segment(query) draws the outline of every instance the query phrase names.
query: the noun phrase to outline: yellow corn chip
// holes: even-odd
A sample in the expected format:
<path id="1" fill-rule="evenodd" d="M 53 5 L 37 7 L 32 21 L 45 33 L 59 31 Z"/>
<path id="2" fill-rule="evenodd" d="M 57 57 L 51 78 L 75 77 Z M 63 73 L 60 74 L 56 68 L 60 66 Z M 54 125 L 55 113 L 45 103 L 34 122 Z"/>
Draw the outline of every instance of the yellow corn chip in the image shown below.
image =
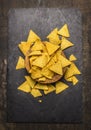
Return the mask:
<path id="1" fill-rule="evenodd" d="M 25 76 L 25 78 L 27 81 L 30 87 L 33 88 L 36 82 L 35 83 L 35 79 L 34 81 L 30 76 Z"/>
<path id="2" fill-rule="evenodd" d="M 74 44 L 69 41 L 65 38 L 62 38 L 61 49 L 62 50 L 63 50 L 74 45 Z"/>
<path id="3" fill-rule="evenodd" d="M 20 56 L 19 55 L 18 61 L 16 66 L 16 70 L 20 69 L 25 68 L 24 59 Z"/>
<path id="4" fill-rule="evenodd" d="M 60 54 L 56 56 L 59 56 L 57 57 L 59 62 L 60 60 L 63 68 L 64 67 L 65 67 L 71 64 L 71 62 L 66 58 Z"/>
<path id="5" fill-rule="evenodd" d="M 18 90 L 20 90 L 24 92 L 28 92 L 26 93 L 31 92 L 31 89 L 27 81 L 25 81 L 25 82 L 21 84 L 18 88 Z"/>
<path id="6" fill-rule="evenodd" d="M 33 45 L 31 49 L 33 51 L 38 51 L 39 49 L 39 51 L 43 50 L 43 43 L 41 41 L 37 40 Z"/>
<path id="7" fill-rule="evenodd" d="M 74 75 L 72 81 L 73 81 L 73 85 L 76 85 L 78 82 L 78 80 Z"/>
<path id="8" fill-rule="evenodd" d="M 42 75 L 49 79 L 53 79 L 52 78 L 54 75 L 54 73 L 46 67 L 44 69 L 43 67 L 41 74 L 42 72 Z"/>
<path id="9" fill-rule="evenodd" d="M 31 93 L 34 97 L 38 97 L 42 96 L 41 92 L 37 89 L 33 88 L 31 91 Z"/>
<path id="10" fill-rule="evenodd" d="M 58 62 L 51 66 L 50 67 L 49 69 L 54 72 L 60 75 L 63 75 L 62 66 L 61 62 L 59 60 Z"/>
<path id="11" fill-rule="evenodd" d="M 21 51 L 25 56 L 30 48 L 30 45 L 26 42 L 21 42 L 18 46 Z"/>
<path id="12" fill-rule="evenodd" d="M 39 40 L 41 40 L 39 36 L 35 34 L 32 30 L 30 30 L 29 35 L 27 41 L 30 45 L 31 44 L 36 41 Z"/>
<path id="13" fill-rule="evenodd" d="M 49 42 L 45 42 L 47 43 L 45 44 L 49 55 L 51 55 L 60 47 L 57 45 L 53 44 Z"/>
<path id="14" fill-rule="evenodd" d="M 48 57 L 44 55 L 43 55 L 39 57 L 32 62 L 32 65 L 39 66 L 37 67 L 43 68 L 48 62 Z"/>
<path id="15" fill-rule="evenodd" d="M 34 51 L 30 52 L 28 56 L 38 56 L 42 54 L 41 51 Z"/>
<path id="16" fill-rule="evenodd" d="M 48 90 L 48 89 L 47 85 L 43 84 L 37 83 L 34 88 L 42 90 Z"/>
<path id="17" fill-rule="evenodd" d="M 50 84 L 51 85 L 46 85 L 48 86 L 48 90 L 44 90 L 44 94 L 48 94 L 54 91 L 55 91 L 55 87 L 54 86 Z"/>
<path id="18" fill-rule="evenodd" d="M 51 43 L 56 44 L 57 44 L 61 43 L 61 39 L 60 41 L 58 34 L 58 29 L 56 27 L 47 37 Z"/>
<path id="19" fill-rule="evenodd" d="M 68 68 L 67 69 L 67 70 L 64 77 L 66 78 L 64 79 L 66 79 L 74 75 L 81 74 L 81 73 L 78 69 L 74 63 L 71 63 L 70 67 Z"/>
<path id="20" fill-rule="evenodd" d="M 69 86 L 62 82 L 58 81 L 57 83 L 56 81 L 56 94 L 57 94 L 63 91 L 69 87 Z"/>
<path id="21" fill-rule="evenodd" d="M 41 78 L 42 77 L 41 70 L 39 69 L 33 70 L 32 68 L 31 73 L 31 77 L 34 79 Z"/>
<path id="22" fill-rule="evenodd" d="M 67 24 L 63 25 L 63 26 L 58 32 L 58 34 L 63 36 L 66 37 L 70 37 L 70 36 Z"/>
<path id="23" fill-rule="evenodd" d="M 73 55 L 70 55 L 69 59 L 70 61 L 74 61 L 78 59 L 72 54 Z"/>
<path id="24" fill-rule="evenodd" d="M 31 65 L 32 63 L 32 62 L 39 56 L 31 56 L 29 60 L 30 62 Z"/>
<path id="25" fill-rule="evenodd" d="M 37 80 L 39 81 L 45 81 L 47 79 L 44 77 L 42 77 Z"/>

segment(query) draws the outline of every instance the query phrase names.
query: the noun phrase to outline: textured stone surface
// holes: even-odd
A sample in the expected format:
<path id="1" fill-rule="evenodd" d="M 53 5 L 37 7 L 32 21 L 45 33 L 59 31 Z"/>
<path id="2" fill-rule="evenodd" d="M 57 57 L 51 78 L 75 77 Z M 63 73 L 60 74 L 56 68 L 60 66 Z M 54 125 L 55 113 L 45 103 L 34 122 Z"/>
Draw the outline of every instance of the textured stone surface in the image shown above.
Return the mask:
<path id="1" fill-rule="evenodd" d="M 11 122 L 52 122 L 74 123 L 81 122 L 82 120 L 82 88 L 83 84 L 82 80 L 82 76 L 78 76 L 79 82 L 76 86 L 71 86 L 73 85 L 69 84 L 69 89 L 58 95 L 56 95 L 52 93 L 47 96 L 43 96 L 41 99 L 43 100 L 42 104 L 38 103 L 38 99 L 34 99 L 31 95 L 18 91 L 17 88 L 24 80 L 24 75 L 27 74 L 25 70 L 22 70 L 16 71 L 15 68 L 18 58 L 21 54 L 17 46 L 18 45 L 20 41 L 26 41 L 28 34 L 29 30 L 31 29 L 35 31 L 42 39 L 43 40 L 45 40 L 45 38 L 52 29 L 56 27 L 60 28 L 60 27 L 66 23 L 68 24 L 70 32 L 71 37 L 69 39 L 74 43 L 74 47 L 72 47 L 65 51 L 65 52 L 68 58 L 70 56 L 69 55 L 73 53 L 77 58 L 76 64 L 82 72 L 82 29 L 81 14 L 78 10 L 74 9 L 62 9 L 58 8 L 50 9 L 49 8 L 35 9 L 31 8 L 33 9 L 14 9 L 10 10 L 9 15 L 9 40 L 8 49 L 9 47 L 8 56 L 8 84 L 7 88 L 8 104 L 8 121 Z"/>

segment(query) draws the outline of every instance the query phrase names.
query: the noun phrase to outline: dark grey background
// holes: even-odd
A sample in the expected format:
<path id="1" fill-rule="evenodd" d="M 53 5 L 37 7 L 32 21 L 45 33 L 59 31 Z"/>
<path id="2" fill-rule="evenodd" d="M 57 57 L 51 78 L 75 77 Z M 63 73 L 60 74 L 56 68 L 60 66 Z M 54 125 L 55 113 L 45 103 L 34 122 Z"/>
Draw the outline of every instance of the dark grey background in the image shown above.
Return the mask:
<path id="1" fill-rule="evenodd" d="M 74 43 L 74 46 L 70 48 L 65 51 L 65 52 L 68 58 L 70 56 L 69 55 L 73 53 L 77 58 L 76 64 L 82 72 L 82 23 L 81 14 L 79 10 L 75 9 L 66 9 L 54 8 L 48 9 L 50 8 L 45 8 L 37 9 L 33 8 L 31 9 L 11 9 L 9 12 L 9 28 L 8 55 L 8 84 L 7 88 L 8 104 L 8 122 L 49 122 L 54 123 L 52 122 L 71 123 L 77 123 L 82 121 L 82 110 L 83 112 L 82 106 L 83 108 L 82 99 L 82 85 L 83 87 L 82 75 L 78 76 L 79 82 L 76 86 L 68 85 L 70 86 L 67 90 L 62 93 L 58 95 L 56 95 L 53 93 L 50 94 L 41 98 L 43 101 L 41 104 L 37 102 L 39 98 L 35 99 L 29 94 L 24 93 L 17 90 L 17 88 L 24 80 L 24 75 L 27 74 L 25 70 L 22 70 L 16 71 L 15 68 L 18 58 L 21 54 L 17 46 L 21 41 L 26 41 L 28 34 L 29 30 L 31 29 L 33 30 L 44 40 L 50 31 L 56 27 L 60 28 L 61 27 L 66 23 L 67 23 L 69 28 L 71 37 L 68 39 Z"/>

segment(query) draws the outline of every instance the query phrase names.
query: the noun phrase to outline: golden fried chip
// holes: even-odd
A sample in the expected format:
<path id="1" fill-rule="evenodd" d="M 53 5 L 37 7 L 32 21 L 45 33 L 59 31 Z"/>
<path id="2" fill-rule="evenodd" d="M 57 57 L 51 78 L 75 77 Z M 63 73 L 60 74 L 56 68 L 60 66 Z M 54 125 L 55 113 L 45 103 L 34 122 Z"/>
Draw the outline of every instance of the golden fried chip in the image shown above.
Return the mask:
<path id="1" fill-rule="evenodd" d="M 16 66 L 16 70 L 20 69 L 25 68 L 24 59 L 20 56 L 19 55 L 18 61 Z"/>
<path id="2" fill-rule="evenodd" d="M 47 79 L 44 77 L 42 77 L 37 80 L 39 81 L 45 81 Z"/>
<path id="3" fill-rule="evenodd" d="M 63 25 L 63 26 L 58 32 L 58 34 L 63 36 L 66 37 L 70 37 L 70 36 L 67 24 Z"/>
<path id="4" fill-rule="evenodd" d="M 40 78 L 44 75 L 41 74 L 41 70 L 40 69 L 36 69 L 36 70 L 31 69 L 31 77 L 34 79 Z"/>
<path id="5" fill-rule="evenodd" d="M 69 41 L 65 38 L 62 38 L 61 49 L 62 50 L 63 50 L 74 45 L 74 44 Z"/>
<path id="6" fill-rule="evenodd" d="M 78 78 L 77 80 L 76 76 L 73 76 L 73 80 L 71 81 L 73 81 L 73 85 L 76 85 L 78 82 Z"/>
<path id="7" fill-rule="evenodd" d="M 74 63 L 71 62 L 71 64 L 69 68 L 67 70 L 64 77 L 66 78 L 64 79 L 66 79 L 74 75 L 81 74 L 81 73 Z"/>
<path id="8" fill-rule="evenodd" d="M 42 75 L 49 79 L 53 79 L 52 78 L 54 75 L 54 73 L 46 67 L 44 69 L 43 67 L 41 74 L 42 72 Z"/>
<path id="9" fill-rule="evenodd" d="M 30 45 L 34 42 L 38 40 L 41 40 L 40 37 L 31 30 L 30 29 L 29 35 L 27 41 Z"/>
<path id="10" fill-rule="evenodd" d="M 35 80 L 34 80 L 29 76 L 25 76 L 25 78 L 30 87 L 33 88 L 36 83 Z"/>
<path id="11" fill-rule="evenodd" d="M 49 55 L 51 55 L 60 47 L 58 45 L 50 43 L 51 42 L 46 42 L 46 44 L 45 44 Z"/>
<path id="12" fill-rule="evenodd" d="M 69 60 L 60 54 L 57 55 L 58 61 L 61 61 L 61 64 L 63 68 L 70 65 L 71 63 Z"/>
<path id="13" fill-rule="evenodd" d="M 33 45 L 31 49 L 33 51 L 38 51 L 39 49 L 39 51 L 43 50 L 43 43 L 41 41 L 37 40 Z"/>
<path id="14" fill-rule="evenodd" d="M 30 45 L 26 42 L 20 42 L 22 43 L 18 44 L 18 46 L 22 53 L 26 56 L 27 53 L 30 48 Z"/>
<path id="15" fill-rule="evenodd" d="M 38 97 L 42 96 L 41 92 L 37 89 L 33 88 L 31 91 L 31 93 L 34 97 Z"/>
<path id="16" fill-rule="evenodd" d="M 28 56 L 38 56 L 42 54 L 41 51 L 34 51 L 30 52 Z"/>
<path id="17" fill-rule="evenodd" d="M 60 75 L 63 75 L 62 66 L 61 62 L 59 60 L 58 62 L 51 66 L 50 67 L 49 69 L 54 72 Z"/>
<path id="18" fill-rule="evenodd" d="M 31 65 L 32 63 L 32 62 L 39 56 L 31 56 L 29 60 L 30 62 Z"/>
<path id="19" fill-rule="evenodd" d="M 31 92 L 31 89 L 27 81 L 23 82 L 18 88 L 18 90 L 20 90 L 24 92 L 28 92 L 26 93 Z"/>
<path id="20" fill-rule="evenodd" d="M 38 83 L 34 86 L 34 88 L 42 90 L 48 90 L 48 89 L 47 85 Z"/>
<path id="21" fill-rule="evenodd" d="M 70 61 L 74 61 L 78 59 L 72 54 L 73 55 L 70 55 L 69 59 Z"/>
<path id="22" fill-rule="evenodd" d="M 63 91 L 69 87 L 69 86 L 62 82 L 58 81 L 57 83 L 56 81 L 56 94 L 57 94 Z"/>
<path id="23" fill-rule="evenodd" d="M 48 90 L 44 90 L 44 94 L 48 94 L 54 91 L 55 91 L 55 87 L 54 86 L 50 84 L 51 85 L 46 85 L 48 86 Z"/>
<path id="24" fill-rule="evenodd" d="M 45 55 L 43 55 L 39 57 L 32 62 L 32 65 L 39 66 L 37 67 L 43 68 L 48 62 L 48 57 Z"/>

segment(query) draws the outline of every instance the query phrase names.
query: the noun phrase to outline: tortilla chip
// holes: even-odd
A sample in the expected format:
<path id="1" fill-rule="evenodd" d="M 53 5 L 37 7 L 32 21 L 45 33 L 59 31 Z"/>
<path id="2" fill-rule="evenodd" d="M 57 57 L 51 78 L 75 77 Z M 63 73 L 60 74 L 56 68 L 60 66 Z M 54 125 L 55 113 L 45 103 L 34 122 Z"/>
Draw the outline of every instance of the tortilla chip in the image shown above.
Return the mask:
<path id="1" fill-rule="evenodd" d="M 48 59 L 47 56 L 43 55 L 39 57 L 32 62 L 32 65 L 38 66 L 38 67 L 42 68 L 48 63 Z"/>
<path id="2" fill-rule="evenodd" d="M 70 67 L 68 68 L 67 69 L 67 70 L 64 77 L 66 78 L 64 79 L 66 79 L 74 75 L 81 74 L 81 73 L 78 69 L 74 63 L 71 63 Z"/>
<path id="3" fill-rule="evenodd" d="M 45 81 L 47 79 L 44 77 L 42 77 L 37 80 L 39 81 Z"/>
<path id="4" fill-rule="evenodd" d="M 30 45 L 26 42 L 20 42 L 22 43 L 18 44 L 18 46 L 22 53 L 26 56 L 27 53 L 30 48 Z"/>
<path id="5" fill-rule="evenodd" d="M 40 37 L 31 30 L 30 29 L 29 35 L 27 41 L 30 45 L 34 42 L 38 40 L 41 40 Z"/>
<path id="6" fill-rule="evenodd" d="M 41 51 L 34 51 L 30 52 L 28 56 L 38 56 L 42 54 Z"/>
<path id="7" fill-rule="evenodd" d="M 16 66 L 16 70 L 25 68 L 24 59 L 20 56 L 19 55 L 18 61 Z"/>
<path id="8" fill-rule="evenodd" d="M 49 55 L 51 55 L 60 47 L 57 45 L 53 44 L 49 42 L 45 42 L 47 43 L 45 44 Z"/>
<path id="9" fill-rule="evenodd" d="M 78 59 L 72 54 L 73 55 L 70 55 L 69 59 L 70 61 L 74 61 Z"/>
<path id="10" fill-rule="evenodd" d="M 42 72 L 42 75 L 49 79 L 53 79 L 52 78 L 54 75 L 54 73 L 46 67 L 44 69 L 43 67 L 41 74 Z"/>
<path id="11" fill-rule="evenodd" d="M 37 89 L 33 88 L 31 91 L 31 93 L 34 97 L 38 97 L 42 96 L 41 92 Z"/>
<path id="12" fill-rule="evenodd" d="M 69 86 L 62 82 L 58 81 L 57 83 L 56 81 L 56 94 L 57 94 L 63 91 L 69 87 Z"/>
<path id="13" fill-rule="evenodd" d="M 48 89 L 47 85 L 43 84 L 37 83 L 34 88 L 42 90 L 48 90 Z"/>
<path id="14" fill-rule="evenodd" d="M 35 80 L 34 80 L 29 76 L 25 76 L 25 78 L 30 87 L 33 88 L 36 83 Z"/>
<path id="15" fill-rule="evenodd" d="M 46 37 L 50 40 L 48 41 L 54 44 L 60 44 L 61 42 L 61 41 L 58 35 L 58 29 L 56 28 Z"/>
<path id="16" fill-rule="evenodd" d="M 37 40 L 33 45 L 31 49 L 33 51 L 39 51 L 43 50 L 43 43 L 41 41 Z"/>
<path id="17" fill-rule="evenodd" d="M 37 56 L 31 56 L 29 60 L 30 62 L 31 65 L 33 61 L 37 58 L 39 57 Z"/>
<path id="18" fill-rule="evenodd" d="M 75 77 L 77 76 L 73 76 L 72 82 L 73 80 L 73 85 L 76 85 L 78 82 L 79 80 Z"/>
<path id="19" fill-rule="evenodd" d="M 49 69 L 54 72 L 60 75 L 63 75 L 62 66 L 61 62 L 59 60 L 58 62 L 51 66 L 50 67 Z"/>
<path id="20" fill-rule="evenodd" d="M 40 78 L 44 75 L 41 74 L 41 69 L 36 69 L 35 71 L 32 67 L 31 72 L 31 77 L 34 79 Z"/>
<path id="21" fill-rule="evenodd" d="M 61 49 L 62 50 L 63 50 L 74 45 L 74 44 L 69 41 L 65 38 L 62 38 Z"/>
<path id="22" fill-rule="evenodd" d="M 51 85 L 46 85 L 48 86 L 48 90 L 44 90 L 44 94 L 48 94 L 54 91 L 55 91 L 55 87 L 54 86 L 50 84 Z"/>
<path id="23" fill-rule="evenodd" d="M 70 65 L 71 63 L 69 60 L 60 54 L 58 56 L 57 54 L 58 61 L 61 61 L 62 68 L 63 68 Z"/>
<path id="24" fill-rule="evenodd" d="M 28 92 L 26 93 L 31 92 L 31 89 L 27 81 L 25 81 L 25 82 L 21 84 L 18 88 L 18 90 L 20 90 L 24 92 Z"/>
<path id="25" fill-rule="evenodd" d="M 63 36 L 66 37 L 70 37 L 70 36 L 67 24 L 63 25 L 63 26 L 58 32 L 58 34 Z"/>

